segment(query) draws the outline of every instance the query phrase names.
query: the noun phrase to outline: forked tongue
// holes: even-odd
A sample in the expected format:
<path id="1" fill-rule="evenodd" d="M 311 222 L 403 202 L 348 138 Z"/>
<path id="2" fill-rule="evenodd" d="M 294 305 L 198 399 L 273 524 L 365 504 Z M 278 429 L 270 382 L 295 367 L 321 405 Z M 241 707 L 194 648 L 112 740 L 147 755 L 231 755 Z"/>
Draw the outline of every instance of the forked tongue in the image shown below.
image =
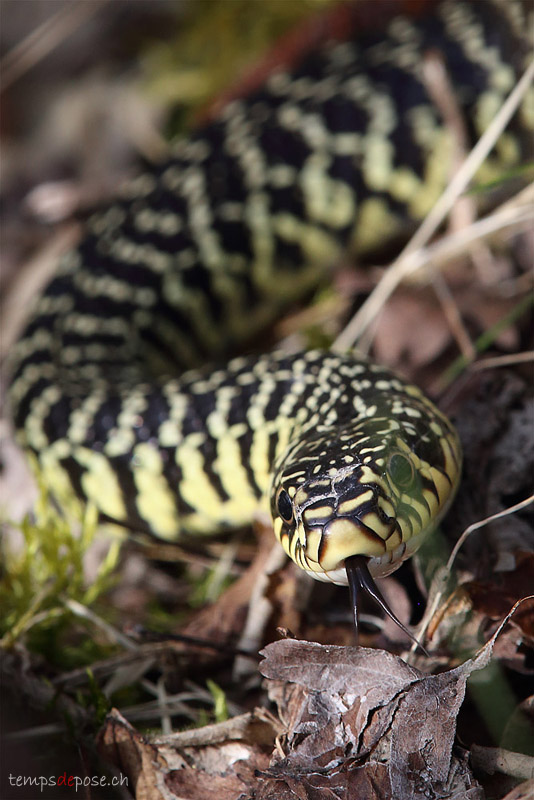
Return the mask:
<path id="1" fill-rule="evenodd" d="M 392 610 L 383 596 L 370 573 L 368 566 L 368 560 L 365 556 L 355 555 L 345 559 L 345 565 L 350 592 L 351 602 L 353 612 L 356 636 L 356 644 L 358 640 L 358 600 L 359 592 L 362 591 L 372 598 L 377 605 L 392 619 L 427 656 L 429 655 L 425 648 L 419 642 L 405 625 L 401 622 Z"/>

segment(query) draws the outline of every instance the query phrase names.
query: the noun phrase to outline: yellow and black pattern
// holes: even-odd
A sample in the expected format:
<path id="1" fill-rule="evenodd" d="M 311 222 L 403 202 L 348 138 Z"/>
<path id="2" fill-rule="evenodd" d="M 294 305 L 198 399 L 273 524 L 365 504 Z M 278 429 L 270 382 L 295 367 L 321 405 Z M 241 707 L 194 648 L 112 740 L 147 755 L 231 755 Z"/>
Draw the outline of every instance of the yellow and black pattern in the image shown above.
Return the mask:
<path id="1" fill-rule="evenodd" d="M 321 282 L 342 251 L 371 248 L 404 232 L 427 213 L 450 177 L 454 143 L 428 96 L 420 71 L 427 51 L 441 52 L 471 136 L 479 136 L 522 72 L 529 52 L 521 1 L 446 0 L 415 21 L 398 15 L 385 28 L 342 43 L 328 42 L 289 72 L 278 70 L 253 94 L 230 103 L 218 118 L 176 146 L 171 160 L 133 182 L 111 208 L 94 216 L 78 249 L 64 258 L 15 349 L 10 396 L 20 440 L 60 502 L 72 496 L 93 501 L 105 519 L 173 541 L 183 532 L 207 534 L 248 523 L 259 508 L 272 509 L 277 537 L 294 561 L 317 577 L 346 582 L 342 563 L 353 556 L 365 556 L 373 572 L 385 574 L 413 552 L 423 534 L 434 526 L 455 492 L 460 468 L 460 449 L 452 426 L 420 392 L 381 368 L 354 357 L 315 352 L 240 357 L 219 368 L 201 365 L 220 362 Z M 531 93 L 488 160 L 483 179 L 519 164 L 529 151 L 534 122 Z"/>
<path id="2" fill-rule="evenodd" d="M 343 584 L 347 582 L 344 563 L 349 556 L 367 556 L 371 575 L 387 575 L 416 550 L 423 536 L 436 525 L 452 499 L 460 474 L 461 454 L 458 440 L 452 425 L 417 388 L 404 383 L 386 369 L 361 360 L 311 352 L 297 358 L 295 366 L 315 378 L 311 392 L 302 381 L 292 393 L 299 403 L 309 414 L 301 413 L 300 431 L 293 429 L 281 453 L 274 460 L 271 500 L 275 532 L 286 551 L 297 564 L 317 578 Z"/>

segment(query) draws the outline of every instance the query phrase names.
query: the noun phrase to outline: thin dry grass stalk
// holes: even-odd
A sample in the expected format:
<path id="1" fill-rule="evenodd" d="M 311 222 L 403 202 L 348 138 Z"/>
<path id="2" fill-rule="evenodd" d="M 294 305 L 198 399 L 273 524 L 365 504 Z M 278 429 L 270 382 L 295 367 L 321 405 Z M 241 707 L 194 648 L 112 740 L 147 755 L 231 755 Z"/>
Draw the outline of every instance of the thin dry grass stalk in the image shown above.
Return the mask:
<path id="1" fill-rule="evenodd" d="M 0 91 L 5 91 L 23 75 L 36 65 L 98 11 L 108 0 L 87 1 L 65 5 L 28 35 L 7 53 L 0 61 L 0 71 L 2 78 Z"/>
<path id="2" fill-rule="evenodd" d="M 470 365 L 469 368 L 472 371 L 484 371 L 482 370 L 502 367 L 507 367 L 523 363 L 527 363 L 534 360 L 534 351 L 524 351 L 524 352 L 482 359 Z"/>
<path id="3" fill-rule="evenodd" d="M 495 214 L 453 235 L 456 247 L 451 247 L 447 258 L 443 259 L 443 251 L 439 254 L 439 246 L 443 247 L 443 241 L 429 248 L 425 247 L 432 235 L 436 232 L 491 150 L 517 108 L 534 78 L 534 59 L 483 135 L 472 150 L 437 202 L 399 256 L 388 269 L 379 283 L 333 344 L 333 350 L 342 351 L 352 346 L 375 319 L 393 292 L 402 281 L 425 266 L 442 264 L 458 253 L 457 246 L 462 241 L 464 249 L 470 244 L 495 232 Z M 507 208 L 501 208 L 500 212 L 506 215 L 500 227 L 516 227 L 533 219 L 534 207 L 516 211 L 513 222 L 507 215 Z M 488 218 L 493 220 L 488 229 L 487 224 Z M 436 254 L 442 255 L 436 262 Z M 476 234 L 471 230 L 474 226 Z"/>
<path id="4" fill-rule="evenodd" d="M 439 569 L 434 578 L 429 593 L 429 601 L 422 620 L 416 632 L 416 638 L 422 643 L 433 618 L 441 602 L 447 585 L 447 580 L 459 551 L 469 536 L 474 532 L 497 520 L 519 511 L 534 503 L 534 494 L 524 500 L 495 514 L 478 521 L 470 525 L 465 529 L 455 545 L 447 563 L 443 568 Z M 414 655 L 417 645 L 413 644 L 410 649 L 410 653 Z"/>

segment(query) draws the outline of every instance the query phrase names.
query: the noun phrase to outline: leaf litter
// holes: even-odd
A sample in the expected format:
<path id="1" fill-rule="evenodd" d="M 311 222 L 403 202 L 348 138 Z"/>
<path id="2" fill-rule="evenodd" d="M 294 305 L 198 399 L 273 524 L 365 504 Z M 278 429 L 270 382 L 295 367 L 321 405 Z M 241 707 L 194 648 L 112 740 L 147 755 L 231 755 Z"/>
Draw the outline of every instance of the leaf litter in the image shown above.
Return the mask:
<path id="1" fill-rule="evenodd" d="M 115 709 L 99 735 L 100 754 L 131 776 L 137 797 L 159 800 L 205 800 L 216 795 L 221 800 L 320 800 L 362 798 L 366 800 L 387 800 L 392 797 L 404 800 L 483 800 L 486 794 L 469 766 L 468 751 L 455 743 L 457 717 L 465 695 L 467 678 L 489 665 L 496 640 L 518 607 L 534 600 L 533 596 L 515 605 L 488 642 L 471 659 L 438 675 L 428 675 L 387 651 L 358 647 L 338 647 L 291 639 L 276 641 L 263 649 L 260 671 L 266 680 L 269 699 L 277 706 L 279 722 L 261 709 L 207 729 L 155 737 L 142 737 Z M 533 760 L 493 748 L 489 753 L 480 748 L 474 751 L 479 764 L 492 771 L 512 768 L 514 776 L 528 779 Z"/>
<path id="2" fill-rule="evenodd" d="M 517 800 L 534 796 L 531 757 L 523 752 L 526 740 L 534 741 L 534 728 L 512 742 L 514 727 L 499 742 L 503 747 L 489 747 L 483 729 L 465 741 L 461 718 L 470 700 L 464 701 L 465 681 L 487 648 L 461 666 L 457 664 L 493 633 L 496 621 L 532 586 L 532 514 L 516 514 L 469 538 L 458 559 L 458 586 L 453 580 L 433 632 L 431 660 L 415 662 L 426 671 L 447 670 L 430 676 L 385 651 L 309 644 L 301 638 L 350 643 L 350 628 L 326 619 L 321 624 L 307 620 L 308 605 L 299 603 L 294 569 L 276 570 L 265 583 L 272 616 L 256 630 L 256 640 L 272 641 L 276 625 L 296 630 L 300 640 L 285 640 L 265 647 L 262 669 L 269 698 L 277 706 L 279 719 L 264 719 L 258 711 L 247 712 L 218 725 L 208 725 L 165 737 L 142 735 L 116 711 L 109 716 L 98 740 L 107 763 L 117 763 L 128 774 L 137 797 L 148 798 L 281 798 L 326 798 L 483 797 L 482 783 L 489 797 Z M 528 494 L 534 452 L 530 378 L 527 369 L 512 372 L 499 369 L 464 376 L 468 388 L 451 406 L 460 430 L 467 458 L 463 485 L 456 508 L 444 528 L 448 551 L 466 525 L 511 505 Z M 503 244 L 504 230 L 523 230 L 532 214 L 532 197 L 529 206 L 518 205 L 512 218 L 504 206 L 492 215 L 425 246 L 411 257 L 421 265 L 447 266 L 446 278 L 458 311 L 473 339 L 507 315 L 525 291 L 531 289 L 532 235 L 524 234 Z M 431 271 L 427 269 L 431 285 L 414 287 L 400 288 L 380 312 L 381 322 L 374 336 L 374 354 L 428 387 L 451 357 L 451 325 L 436 299 Z M 208 672 L 225 687 L 228 656 L 189 645 L 169 645 L 140 644 L 136 650 L 94 663 L 94 674 L 111 675 L 125 688 L 132 678 L 128 671 L 150 678 L 157 669 L 167 681 L 179 682 L 187 671 Z M 173 621 L 184 632 L 221 643 L 234 641 L 242 627 L 254 585 L 265 577 L 260 566 L 266 555 L 261 538 L 254 566 L 214 604 L 191 616 L 186 625 Z M 522 605 L 492 647 L 493 662 L 509 670 L 525 680 L 532 680 L 532 606 Z M 471 271 L 457 244 L 462 237 L 478 242 L 495 237 L 502 253 L 493 254 L 493 281 Z M 57 675 L 40 705 L 51 705 L 56 692 L 72 720 L 78 707 L 69 697 L 88 680 L 83 668 L 74 675 Z M 532 345 L 523 319 L 512 320 L 490 340 L 497 353 Z M 44 685 L 42 665 L 30 657 L 19 642 L 26 669 L 24 675 L 13 661 L 17 683 L 25 682 L 25 694 L 35 700 Z M 327 299 L 338 311 L 337 317 L 325 308 L 333 332 L 346 311 L 347 295 L 357 296 L 357 289 Z M 374 285 L 373 271 L 350 272 L 362 296 Z M 144 569 L 143 592 L 152 592 L 156 574 Z M 532 727 L 532 712 L 526 708 L 527 697 L 515 709 Z M 125 703 L 120 707 L 132 722 L 139 720 Z M 384 628 L 389 647 L 402 644 Z M 169 577 L 165 575 L 166 604 L 170 607 Z M 457 727 L 465 749 L 453 744 Z M 523 685 L 517 690 L 518 700 L 529 693 Z M 188 724 L 185 711 L 173 723 Z M 249 699 L 239 696 L 240 704 L 250 707 Z M 201 726 L 202 718 L 192 713 L 191 719 Z M 316 305 L 305 312 L 317 316 Z"/>

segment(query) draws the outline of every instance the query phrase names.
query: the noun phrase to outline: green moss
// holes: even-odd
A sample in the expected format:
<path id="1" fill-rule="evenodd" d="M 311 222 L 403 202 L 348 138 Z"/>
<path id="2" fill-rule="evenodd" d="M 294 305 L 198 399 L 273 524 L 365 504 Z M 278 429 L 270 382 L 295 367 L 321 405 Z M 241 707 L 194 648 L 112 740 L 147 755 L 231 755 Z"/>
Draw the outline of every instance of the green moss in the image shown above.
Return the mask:
<path id="1" fill-rule="evenodd" d="M 120 542 L 112 540 L 107 554 L 92 584 L 88 586 L 84 573 L 84 558 L 94 539 L 97 527 L 97 511 L 92 507 L 88 507 L 83 518 L 78 526 L 66 517 L 60 516 L 52 504 L 46 491 L 42 489 L 34 513 L 28 516 L 19 524 L 11 525 L 21 534 L 22 542 L 18 547 L 5 535 L 1 542 L 3 570 L 0 582 L 0 605 L 2 612 L 0 623 L 1 645 L 7 649 L 22 639 L 31 651 L 35 651 L 52 659 L 75 664 L 86 663 L 102 651 L 91 638 L 88 642 L 86 634 L 73 646 L 76 653 L 65 659 L 68 654 L 62 639 L 67 628 L 72 625 L 73 613 L 67 604 L 73 601 L 86 608 L 94 604 L 98 597 L 111 586 L 118 561 Z"/>

